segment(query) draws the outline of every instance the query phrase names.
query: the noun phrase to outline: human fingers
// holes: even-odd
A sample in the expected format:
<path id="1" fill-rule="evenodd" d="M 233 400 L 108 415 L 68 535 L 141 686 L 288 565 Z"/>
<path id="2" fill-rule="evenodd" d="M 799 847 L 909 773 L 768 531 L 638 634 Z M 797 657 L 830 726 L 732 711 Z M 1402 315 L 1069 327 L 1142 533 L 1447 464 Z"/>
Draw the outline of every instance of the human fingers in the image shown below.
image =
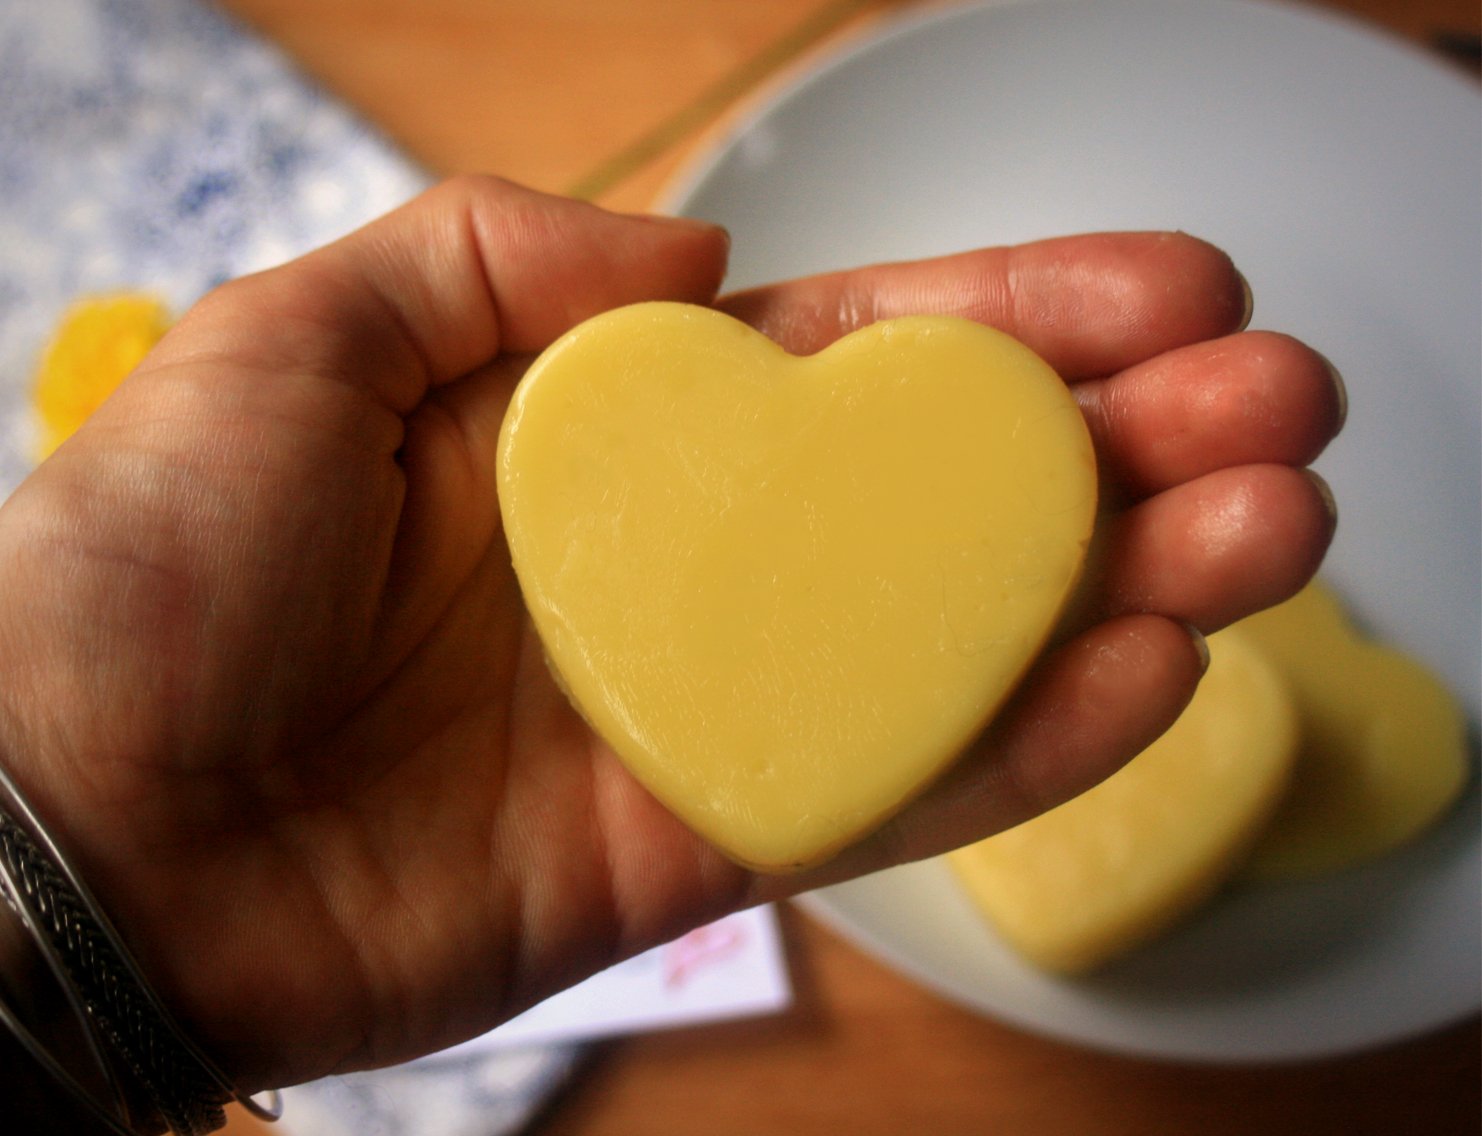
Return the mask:
<path id="1" fill-rule="evenodd" d="M 1342 378 L 1320 354 L 1291 337 L 1269 332 L 1250 331 L 1168 352 L 1110 377 L 1079 383 L 1074 390 L 1092 434 L 1102 476 L 1103 499 L 1124 503 L 1140 499 L 1222 468 L 1262 462 L 1303 466 L 1314 460 L 1341 428 L 1347 410 Z"/>
<path id="2" fill-rule="evenodd" d="M 1267 464 L 1221 469 L 1158 494 L 1123 512 L 1108 515 L 1098 528 L 1075 610 L 1066 622 L 1073 628 L 1130 613 L 1158 612 L 1210 632 L 1288 598 L 1310 579 L 1324 557 L 1338 519 L 1331 493 L 1318 474 L 1281 465 Z"/>
<path id="3" fill-rule="evenodd" d="M 1237 331 L 1249 317 L 1250 297 L 1245 282 L 1226 254 L 1201 240 L 1180 233 L 1109 233 L 1044 240 L 1017 246 L 985 249 L 945 257 L 836 272 L 723 296 L 720 306 L 755 326 L 796 354 L 812 353 L 851 331 L 880 319 L 909 314 L 953 314 L 1000 328 L 1029 345 L 1069 381 L 1106 375 L 1176 348 Z"/>

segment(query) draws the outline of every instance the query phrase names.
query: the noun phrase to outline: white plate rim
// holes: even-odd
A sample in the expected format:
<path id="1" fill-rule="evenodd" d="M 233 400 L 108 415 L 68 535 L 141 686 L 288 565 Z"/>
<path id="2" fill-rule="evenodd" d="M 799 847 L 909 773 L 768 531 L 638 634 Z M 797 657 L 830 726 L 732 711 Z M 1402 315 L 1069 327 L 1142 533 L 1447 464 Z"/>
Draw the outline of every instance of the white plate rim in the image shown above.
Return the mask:
<path id="1" fill-rule="evenodd" d="M 892 940 L 877 922 L 860 919 L 841 898 L 849 889 L 890 888 L 891 872 L 799 898 L 802 907 L 864 950 L 948 998 L 1024 1028 L 1066 1040 L 1145 1057 L 1206 1062 L 1251 1062 L 1309 1060 L 1401 1041 L 1474 1015 L 1482 1004 L 1482 968 L 1469 988 L 1460 990 L 1446 1010 L 1386 1016 L 1383 1020 L 1345 1021 L 1342 1026 L 1268 1044 L 1232 1043 L 1208 1036 L 1177 1039 L 1136 1034 L 1118 1037 L 1073 1021 L 1053 1020 L 1008 1009 L 921 964 L 921 960 Z M 760 94 L 709 149 L 688 161 L 672 181 L 664 199 L 668 210 L 682 214 L 734 148 L 780 111 L 804 98 L 833 74 L 880 57 L 896 43 L 939 25 L 1005 8 L 1048 3 L 1053 0 L 992 0 L 908 16 L 845 48 L 815 68 Z M 1448 73 L 1443 65 L 1412 44 L 1392 38 L 1353 16 L 1296 5 L 1240 0 L 1250 12 L 1292 16 L 1363 37 L 1434 76 Z M 1482 860 L 1482 839 L 1453 825 L 1450 837 L 1465 873 L 1476 875 L 1475 863 Z M 1477 786 L 1474 777 L 1461 815 L 1470 816 L 1476 811 Z M 893 870 L 896 874 L 943 871 L 936 863 Z M 1228 7 L 1227 0 L 1186 0 L 1192 8 L 1200 3 Z M 1459 72 L 1448 75 L 1463 87 L 1467 81 Z"/>

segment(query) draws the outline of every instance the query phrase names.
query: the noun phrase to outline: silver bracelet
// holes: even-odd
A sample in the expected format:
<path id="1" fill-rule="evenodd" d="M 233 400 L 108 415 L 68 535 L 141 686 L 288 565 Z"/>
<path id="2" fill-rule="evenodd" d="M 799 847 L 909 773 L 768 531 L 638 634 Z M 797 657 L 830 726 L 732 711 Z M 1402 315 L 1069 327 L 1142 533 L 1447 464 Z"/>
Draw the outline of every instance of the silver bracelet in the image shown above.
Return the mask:
<path id="1" fill-rule="evenodd" d="M 138 1132 L 121 1122 L 128 1117 L 122 1102 L 115 1103 L 116 1115 L 110 1112 L 66 1070 L 35 1036 L 27 1029 L 4 999 L 0 997 L 0 1020 L 32 1058 L 90 1115 L 93 1120 L 115 1136 L 139 1136 Z"/>
<path id="2" fill-rule="evenodd" d="M 0 768 L 0 789 L 8 800 L 0 804 L 0 889 L 72 997 L 86 1012 L 89 1028 L 97 1028 L 156 1110 L 160 1120 L 179 1136 L 201 1136 L 225 1126 L 224 1105 L 234 1099 L 262 1119 L 275 1120 L 281 1114 L 280 1099 L 275 1091 L 265 1107 L 237 1089 L 185 1035 L 150 988 L 121 938 L 4 770 Z M 36 1040 L 7 1013 L 3 1019 L 27 1050 L 37 1055 Z M 62 1085 L 77 1096 L 82 1087 L 68 1075 Z M 60 1070 L 49 1056 L 41 1063 L 54 1074 Z M 102 1106 L 88 1098 L 95 1114 Z"/>

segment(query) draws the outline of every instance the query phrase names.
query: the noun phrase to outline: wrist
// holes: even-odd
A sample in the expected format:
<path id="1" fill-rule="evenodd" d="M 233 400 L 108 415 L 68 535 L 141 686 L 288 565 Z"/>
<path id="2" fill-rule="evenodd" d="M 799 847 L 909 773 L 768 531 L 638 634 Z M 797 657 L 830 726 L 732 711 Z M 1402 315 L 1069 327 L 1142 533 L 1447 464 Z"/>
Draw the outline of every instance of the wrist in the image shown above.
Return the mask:
<path id="1" fill-rule="evenodd" d="M 0 1027 L 0 1093 L 5 1097 L 7 1115 L 18 1118 L 20 1130 L 34 1136 L 115 1136 L 102 1122 L 39 1064 L 10 1030 Z"/>
<path id="2" fill-rule="evenodd" d="M 45 830 L 9 776 L 0 774 L 0 890 L 77 1020 L 90 1053 L 109 1084 L 107 1097 L 82 1085 L 65 1064 L 67 1046 L 45 1043 L 6 1004 L 5 1024 L 16 1041 L 80 1104 L 93 1111 L 105 1131 L 134 1133 L 143 1136 L 168 1129 L 183 1136 L 202 1136 L 225 1125 L 223 1105 L 236 1096 L 262 1115 L 268 1115 L 241 1095 L 174 1023 L 75 870 Z M 30 992 L 21 998 L 51 1033 L 56 1014 L 47 1010 L 43 984 L 23 981 L 17 985 Z M 12 941 L 11 957 L 18 957 L 18 945 Z"/>
<path id="3" fill-rule="evenodd" d="M 37 945 L 18 909 L 8 903 L 0 905 L 0 1096 L 26 1123 L 27 1133 L 110 1134 L 116 1131 L 108 1120 L 126 1123 L 133 1133 L 159 1133 L 164 1129 L 138 1088 L 113 1075 L 105 1039 L 98 1035 L 79 1000 Z"/>

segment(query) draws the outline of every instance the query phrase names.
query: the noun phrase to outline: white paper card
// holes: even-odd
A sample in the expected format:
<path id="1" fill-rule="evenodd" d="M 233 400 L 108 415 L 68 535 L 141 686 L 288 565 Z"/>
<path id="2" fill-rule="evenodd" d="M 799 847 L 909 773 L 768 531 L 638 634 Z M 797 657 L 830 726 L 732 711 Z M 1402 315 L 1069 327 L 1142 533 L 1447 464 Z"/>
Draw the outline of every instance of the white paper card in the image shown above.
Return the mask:
<path id="1" fill-rule="evenodd" d="M 437 1055 L 461 1055 L 503 1048 L 584 1040 L 709 1021 L 760 1015 L 780 1011 L 791 1002 L 791 991 L 774 908 L 766 906 L 734 914 L 614 966 L 524 1012 L 493 1031 Z"/>

